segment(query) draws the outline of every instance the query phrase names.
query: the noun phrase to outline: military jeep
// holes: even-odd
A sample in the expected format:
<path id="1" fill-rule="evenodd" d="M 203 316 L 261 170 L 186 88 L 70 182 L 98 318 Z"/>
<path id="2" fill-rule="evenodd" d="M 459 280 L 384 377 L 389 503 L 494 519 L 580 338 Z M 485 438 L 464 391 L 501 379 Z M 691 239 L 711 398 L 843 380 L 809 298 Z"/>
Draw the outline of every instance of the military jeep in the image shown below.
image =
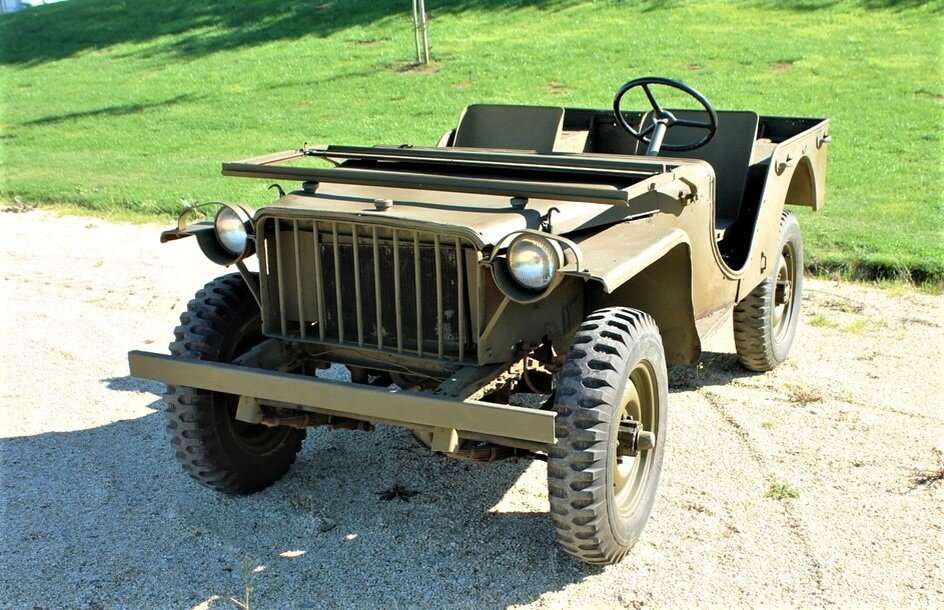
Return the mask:
<path id="1" fill-rule="evenodd" d="M 610 110 L 514 105 L 469 105 L 437 145 L 309 146 L 223 165 L 223 175 L 275 180 L 280 197 L 257 211 L 236 203 L 220 202 L 213 219 L 188 223 L 189 209 L 161 241 L 194 236 L 208 258 L 238 271 L 208 282 L 183 312 L 168 355 L 133 351 L 128 355 L 133 376 L 166 382 L 167 426 L 177 456 L 191 477 L 224 493 L 249 494 L 272 484 L 289 469 L 309 426 L 369 429 L 374 422 L 405 427 L 435 452 L 483 462 L 521 454 L 546 459 L 551 516 L 562 549 L 587 563 L 612 563 L 623 557 L 639 537 L 653 506 L 667 440 L 668 363 L 697 363 L 703 337 L 731 315 L 739 362 L 752 371 L 769 371 L 786 359 L 797 327 L 803 275 L 803 249 L 798 222 L 784 205 L 823 206 L 828 120 L 761 116 L 752 111 L 719 111 L 697 90 L 668 78 L 646 77 L 622 85 Z M 671 109 L 658 101 L 667 91 L 691 99 L 686 109 Z M 350 383 L 318 375 L 330 367 L 349 370 Z M 642 109 L 624 110 L 621 102 L 631 92 L 642 102 Z M 301 183 L 287 193 L 282 183 Z"/>

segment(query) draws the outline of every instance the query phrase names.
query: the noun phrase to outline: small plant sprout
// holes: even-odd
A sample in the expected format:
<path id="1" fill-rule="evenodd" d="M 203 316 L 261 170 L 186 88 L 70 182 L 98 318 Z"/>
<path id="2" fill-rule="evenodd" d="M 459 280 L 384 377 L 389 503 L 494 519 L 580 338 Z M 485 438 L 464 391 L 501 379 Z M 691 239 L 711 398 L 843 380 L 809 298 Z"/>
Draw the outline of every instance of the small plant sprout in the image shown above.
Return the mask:
<path id="1" fill-rule="evenodd" d="M 765 497 L 777 500 L 782 500 L 788 498 L 794 499 L 799 498 L 799 491 L 789 483 L 775 483 L 770 485 Z"/>
<path id="2" fill-rule="evenodd" d="M 261 572 L 265 570 L 265 566 L 261 566 L 252 567 L 252 561 L 247 557 L 243 557 L 242 562 L 243 590 L 243 597 L 241 600 L 234 597 L 230 597 L 230 601 L 238 608 L 242 610 L 251 610 L 251 595 L 256 586 L 252 584 L 252 574 Z"/>

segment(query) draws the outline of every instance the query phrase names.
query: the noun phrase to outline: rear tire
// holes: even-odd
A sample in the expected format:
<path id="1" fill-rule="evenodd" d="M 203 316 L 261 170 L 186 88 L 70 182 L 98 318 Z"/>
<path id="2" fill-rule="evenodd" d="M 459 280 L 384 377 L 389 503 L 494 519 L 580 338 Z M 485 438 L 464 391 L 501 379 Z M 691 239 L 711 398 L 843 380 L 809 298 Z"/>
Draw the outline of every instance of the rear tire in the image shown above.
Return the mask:
<path id="1" fill-rule="evenodd" d="M 803 263 L 803 245 L 799 225 L 795 216 L 790 211 L 783 211 L 780 224 L 779 255 L 776 263 L 767 278 L 734 307 L 733 324 L 736 349 L 741 365 L 752 371 L 763 372 L 771 370 L 783 362 L 788 356 L 796 333 L 802 297 Z"/>
<path id="2" fill-rule="evenodd" d="M 294 461 L 307 431 L 284 426 L 270 427 L 235 420 L 238 396 L 183 386 L 168 386 L 165 396 L 167 428 L 176 456 L 188 474 L 203 485 L 225 493 L 248 494 L 263 489 L 282 477 Z M 245 281 L 237 273 L 216 278 L 198 292 L 181 316 L 170 351 L 172 355 L 216 362 L 230 362 L 264 340 L 259 309 Z"/>
<path id="3" fill-rule="evenodd" d="M 550 507 L 558 541 L 565 552 L 589 564 L 608 564 L 618 562 L 637 541 L 652 509 L 660 476 L 664 451 L 668 389 L 666 366 L 661 338 L 655 322 L 645 313 L 628 308 L 614 307 L 596 311 L 588 317 L 575 336 L 559 380 L 555 402 L 557 443 L 549 448 L 548 477 Z M 633 443 L 627 438 L 635 423 L 655 438 L 651 448 L 638 450 L 632 457 Z"/>

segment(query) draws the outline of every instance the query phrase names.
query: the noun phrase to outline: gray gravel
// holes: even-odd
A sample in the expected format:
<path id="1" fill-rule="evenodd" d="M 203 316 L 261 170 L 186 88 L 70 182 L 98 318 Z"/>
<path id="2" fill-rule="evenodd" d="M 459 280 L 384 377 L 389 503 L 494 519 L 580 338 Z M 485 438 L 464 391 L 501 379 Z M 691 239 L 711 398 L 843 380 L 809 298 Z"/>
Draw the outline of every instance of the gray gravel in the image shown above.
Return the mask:
<path id="1" fill-rule="evenodd" d="M 313 431 L 288 477 L 254 497 L 228 497 L 197 486 L 176 464 L 165 438 L 159 385 L 129 378 L 124 354 L 131 348 L 164 351 L 180 309 L 196 289 L 221 270 L 205 262 L 193 243 L 157 244 L 157 228 L 33 212 L 0 215 L 3 324 L 0 342 L 0 608 L 236 608 L 228 599 L 252 585 L 252 608 L 414 607 L 418 608 L 768 606 L 944 606 L 944 485 L 911 486 L 914 470 L 934 467 L 944 437 L 944 297 L 809 280 L 802 326 L 791 360 L 772 374 L 750 375 L 737 367 L 727 331 L 707 344 L 702 368 L 674 370 L 665 476 L 652 518 L 639 544 L 622 564 L 601 569 L 580 564 L 557 552 L 547 513 L 544 464 L 528 461 L 477 467 L 432 455 L 403 431 L 381 426 L 371 433 Z M 396 484 L 420 492 L 408 502 L 379 500 L 378 493 Z M 790 483 L 800 497 L 778 501 L 764 496 L 774 483 Z"/>

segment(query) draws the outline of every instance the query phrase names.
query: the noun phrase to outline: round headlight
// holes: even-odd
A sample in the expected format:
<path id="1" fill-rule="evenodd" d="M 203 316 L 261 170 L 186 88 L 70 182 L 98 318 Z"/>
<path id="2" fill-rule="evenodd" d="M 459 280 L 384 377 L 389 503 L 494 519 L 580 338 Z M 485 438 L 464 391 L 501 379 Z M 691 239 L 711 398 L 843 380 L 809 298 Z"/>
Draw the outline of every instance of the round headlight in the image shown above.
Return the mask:
<path id="1" fill-rule="evenodd" d="M 560 248 L 556 243 L 531 234 L 523 234 L 513 240 L 507 251 L 508 267 L 511 274 L 515 281 L 528 290 L 542 290 L 550 285 L 561 264 L 561 255 Z"/>
<path id="2" fill-rule="evenodd" d="M 246 249 L 248 237 L 244 219 L 240 218 L 236 211 L 228 207 L 222 207 L 217 214 L 214 221 L 216 236 L 223 248 L 234 255 L 241 255 Z"/>

